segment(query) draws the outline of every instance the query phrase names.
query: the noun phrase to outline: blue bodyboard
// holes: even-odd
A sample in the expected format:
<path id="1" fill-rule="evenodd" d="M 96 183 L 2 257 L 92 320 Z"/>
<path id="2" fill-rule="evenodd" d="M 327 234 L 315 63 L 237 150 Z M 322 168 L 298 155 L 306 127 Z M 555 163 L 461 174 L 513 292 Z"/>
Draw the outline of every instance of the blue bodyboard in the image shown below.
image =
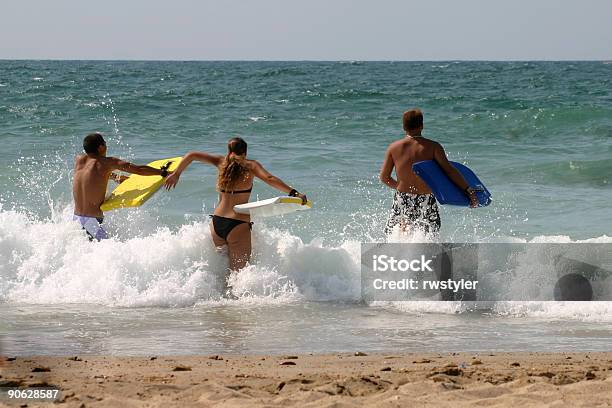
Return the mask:
<path id="1" fill-rule="evenodd" d="M 469 200 L 466 194 L 456 185 L 452 181 L 434 159 L 415 163 L 412 168 L 415 173 L 429 186 L 439 203 L 443 204 L 469 207 Z M 488 206 L 491 202 L 491 194 L 471 169 L 460 163 L 450 161 L 450 163 L 461 173 L 470 186 L 476 190 L 476 194 L 479 202 L 479 207 Z"/>

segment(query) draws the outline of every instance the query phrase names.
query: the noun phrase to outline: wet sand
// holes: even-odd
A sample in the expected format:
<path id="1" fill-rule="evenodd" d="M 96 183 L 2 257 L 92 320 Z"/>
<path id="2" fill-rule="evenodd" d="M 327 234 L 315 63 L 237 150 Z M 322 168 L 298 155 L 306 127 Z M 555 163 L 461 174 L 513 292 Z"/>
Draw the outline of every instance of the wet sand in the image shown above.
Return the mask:
<path id="1" fill-rule="evenodd" d="M 91 356 L 57 357 L 25 357 L 9 358 L 0 366 L 1 386 L 35 387 L 44 385 L 60 387 L 62 398 L 57 403 L 19 402 L 0 402 L 0 406 L 24 406 L 107 407 L 183 407 L 187 406 L 260 407 L 266 406 L 339 407 L 373 406 L 382 407 L 452 407 L 475 406 L 499 407 L 584 406 L 612 406 L 612 352 L 602 353 L 472 353 L 366 354 L 357 352 L 326 355 L 245 356 L 240 355 L 119 357 Z"/>

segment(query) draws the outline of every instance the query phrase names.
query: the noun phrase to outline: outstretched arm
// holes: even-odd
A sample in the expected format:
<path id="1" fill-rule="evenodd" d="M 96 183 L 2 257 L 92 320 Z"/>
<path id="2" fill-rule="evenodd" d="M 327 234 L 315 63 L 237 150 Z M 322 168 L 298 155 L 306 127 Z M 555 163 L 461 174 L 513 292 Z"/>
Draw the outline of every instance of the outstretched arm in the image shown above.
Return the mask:
<path id="1" fill-rule="evenodd" d="M 146 165 L 136 165 L 126 161 L 116 158 L 110 157 L 111 166 L 111 170 L 119 170 L 127 173 L 140 175 L 145 176 L 163 176 L 164 172 L 160 169 L 153 168 Z"/>
<path id="2" fill-rule="evenodd" d="M 252 171 L 255 176 L 263 181 L 267 184 L 281 191 L 291 195 L 292 191 L 294 196 L 301 198 L 303 204 L 306 204 L 307 200 L 306 195 L 300 193 L 288 185 L 279 178 L 273 175 L 264 168 L 260 163 L 256 161 L 252 161 Z"/>
<path id="3" fill-rule="evenodd" d="M 436 161 L 448 176 L 461 190 L 465 191 L 469 198 L 471 207 L 477 207 L 479 203 L 475 193 L 473 190 L 468 190 L 469 184 L 458 170 L 449 162 L 445 152 L 441 145 L 436 143 L 434 153 L 434 158 Z"/>
<path id="4" fill-rule="evenodd" d="M 197 161 L 217 166 L 220 164 L 223 158 L 222 156 L 214 155 L 205 152 L 189 151 L 183 158 L 181 162 L 177 168 L 172 174 L 173 175 L 168 176 L 165 182 L 165 188 L 168 190 L 175 187 L 179 180 L 181 174 L 193 161 Z"/>
<path id="5" fill-rule="evenodd" d="M 385 154 L 385 158 L 380 172 L 380 178 L 381 182 L 394 189 L 397 189 L 398 183 L 392 176 L 392 172 L 394 168 L 394 162 L 391 154 L 391 150 L 392 149 L 388 148 Z"/>

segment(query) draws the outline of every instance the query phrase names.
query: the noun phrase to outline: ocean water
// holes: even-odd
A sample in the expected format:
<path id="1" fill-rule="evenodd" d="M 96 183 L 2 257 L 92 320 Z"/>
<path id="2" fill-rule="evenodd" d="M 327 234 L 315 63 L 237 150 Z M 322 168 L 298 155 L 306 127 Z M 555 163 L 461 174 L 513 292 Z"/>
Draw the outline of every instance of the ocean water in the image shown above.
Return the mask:
<path id="1" fill-rule="evenodd" d="M 598 62 L 124 62 L 0 61 L 0 310 L 4 353 L 22 354 L 274 353 L 291 352 L 462 350 L 608 350 L 612 333 L 612 304 L 608 302 L 518 302 L 489 305 L 485 310 L 462 303 L 409 302 L 364 304 L 360 299 L 359 242 L 385 241 L 382 231 L 393 193 L 378 181 L 378 173 L 387 144 L 402 137 L 401 113 L 417 106 L 426 114 L 424 135 L 442 142 L 450 158 L 472 166 L 493 193 L 493 205 L 474 211 L 443 206 L 441 240 L 452 242 L 612 242 L 612 64 Z M 308 196 L 316 204 L 312 211 L 255 221 L 253 263 L 232 277 L 225 273 L 226 258 L 212 249 L 207 218 L 216 201 L 214 169 L 194 163 L 173 192 L 161 191 L 142 208 L 109 212 L 104 223 L 115 238 L 101 243 L 89 243 L 77 226 L 67 220 L 71 213 L 71 178 L 74 156 L 80 152 L 82 138 L 94 130 L 105 134 L 110 154 L 141 163 L 196 150 L 224 153 L 227 139 L 238 134 L 249 142 L 249 156 Z M 252 199 L 273 197 L 278 193 L 257 181 Z M 229 278 L 235 300 L 228 300 L 226 282 Z M 534 283 L 543 271 L 533 271 Z"/>

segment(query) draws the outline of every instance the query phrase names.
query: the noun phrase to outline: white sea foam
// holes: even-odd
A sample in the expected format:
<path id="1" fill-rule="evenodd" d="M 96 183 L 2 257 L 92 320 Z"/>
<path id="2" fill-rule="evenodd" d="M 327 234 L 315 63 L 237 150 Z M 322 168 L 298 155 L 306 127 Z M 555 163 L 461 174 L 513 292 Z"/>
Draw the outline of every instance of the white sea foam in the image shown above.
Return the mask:
<path id="1" fill-rule="evenodd" d="M 138 237 L 115 238 L 98 243 L 89 242 L 78 225 L 68 220 L 71 208 L 56 212 L 52 220 L 39 220 L 19 211 L 0 209 L 0 301 L 11 303 L 43 304 L 84 303 L 133 307 L 145 306 L 182 307 L 212 302 L 276 303 L 303 301 L 360 301 L 360 243 L 351 240 L 338 246 L 325 246 L 319 239 L 308 243 L 286 231 L 268 228 L 262 222 L 255 225 L 253 236 L 254 249 L 252 264 L 228 277 L 226 256 L 216 251 L 211 242 L 208 223 L 199 221 L 184 225 L 177 229 L 159 228 Z M 612 302 L 499 302 L 486 307 L 499 315 L 522 317 L 527 316 L 612 321 Z M 475 309 L 468 302 L 373 302 L 370 306 L 387 308 L 408 313 L 431 313 L 454 314 Z M 529 270 L 517 272 L 514 279 L 519 286 L 543 278 Z M 528 242 L 568 243 L 576 242 L 565 236 L 539 236 Z M 611 243 L 612 238 L 603 236 L 577 242 Z M 423 237 L 415 237 L 415 241 L 423 241 Z M 514 282 L 506 282 L 510 290 Z"/>
<path id="2" fill-rule="evenodd" d="M 276 301 L 301 299 L 314 300 L 356 300 L 359 296 L 359 243 L 348 243 L 340 247 L 326 248 L 319 242 L 303 243 L 300 239 L 285 232 L 258 227 L 254 231 L 254 249 L 253 264 L 227 278 L 227 257 L 216 251 L 210 238 L 209 227 L 206 222 L 197 222 L 183 226 L 175 232 L 163 227 L 147 236 L 122 240 L 113 239 L 91 244 L 77 224 L 67 220 L 67 210 L 54 221 L 37 221 L 20 212 L 0 210 L 0 299 L 13 303 L 92 303 L 123 306 L 188 306 L 200 302 L 221 300 L 227 293 L 226 277 L 230 285 L 233 297 Z"/>

